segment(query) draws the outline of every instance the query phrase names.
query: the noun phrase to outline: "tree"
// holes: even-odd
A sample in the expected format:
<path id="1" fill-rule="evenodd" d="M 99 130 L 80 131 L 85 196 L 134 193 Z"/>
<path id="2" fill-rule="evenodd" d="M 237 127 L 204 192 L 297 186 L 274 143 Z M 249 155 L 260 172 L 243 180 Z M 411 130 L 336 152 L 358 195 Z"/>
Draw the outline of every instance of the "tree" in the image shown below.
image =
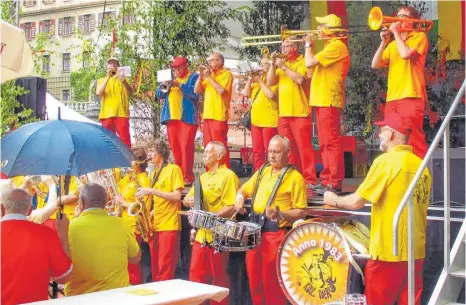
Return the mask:
<path id="1" fill-rule="evenodd" d="M 105 40 L 104 48 L 99 48 L 99 41 L 88 41 L 90 55 L 93 60 L 92 66 L 97 67 L 96 71 L 103 74 L 104 72 L 101 68 L 110 56 L 118 57 L 122 66 L 130 66 L 132 71 L 132 85 L 136 94 L 130 99 L 135 107 L 139 107 L 140 115 L 147 121 L 154 122 L 150 129 L 138 131 L 138 135 L 144 134 L 146 136 L 153 131 L 155 137 L 160 129 L 158 118 L 161 104 L 153 98 L 156 87 L 156 72 L 166 67 L 174 56 L 186 56 L 192 63 L 215 49 L 222 50 L 231 31 L 221 22 L 227 19 L 236 18 L 237 12 L 227 7 L 225 1 L 124 1 L 116 19 L 108 19 L 97 26 L 104 26 L 98 39 Z M 81 71 L 78 73 L 91 73 L 88 71 Z M 84 88 L 84 84 L 79 85 Z"/>
<path id="2" fill-rule="evenodd" d="M 239 18 L 246 36 L 276 35 L 281 33 L 281 28 L 283 24 L 290 29 L 299 29 L 305 17 L 303 9 L 303 1 L 253 1 L 253 7 L 243 7 Z M 262 46 L 257 46 L 253 47 L 242 47 L 234 49 L 242 56 L 240 57 L 252 60 L 257 60 L 260 56 Z M 266 46 L 272 49 L 278 50 L 279 44 Z M 281 40 L 279 37 L 277 40 Z"/>

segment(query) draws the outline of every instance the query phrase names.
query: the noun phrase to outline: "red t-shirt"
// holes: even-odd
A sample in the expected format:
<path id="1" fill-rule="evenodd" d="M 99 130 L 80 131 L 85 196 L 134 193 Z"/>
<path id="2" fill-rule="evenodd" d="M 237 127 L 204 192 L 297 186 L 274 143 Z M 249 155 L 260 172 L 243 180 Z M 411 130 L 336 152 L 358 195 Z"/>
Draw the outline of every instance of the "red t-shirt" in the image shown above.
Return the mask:
<path id="1" fill-rule="evenodd" d="M 60 241 L 56 232 L 49 228 L 42 225 L 30 222 L 26 220 L 0 220 L 1 240 L 1 304 L 6 305 L 19 304 L 47 300 L 48 298 L 48 288 L 50 277 L 55 278 L 60 278 L 67 275 L 72 270 L 72 263 L 63 250 Z"/>

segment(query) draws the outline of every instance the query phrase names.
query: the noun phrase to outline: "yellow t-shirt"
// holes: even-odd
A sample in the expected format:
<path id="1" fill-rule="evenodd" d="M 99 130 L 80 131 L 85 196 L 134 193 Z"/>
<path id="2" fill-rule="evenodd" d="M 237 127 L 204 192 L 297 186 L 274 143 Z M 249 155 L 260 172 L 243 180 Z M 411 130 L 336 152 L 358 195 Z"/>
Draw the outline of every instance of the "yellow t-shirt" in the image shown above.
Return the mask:
<path id="1" fill-rule="evenodd" d="M 123 83 L 118 78 L 114 77 L 110 77 L 108 81 L 104 91 L 101 97 L 101 111 L 100 109 L 99 119 L 104 119 L 114 117 L 129 118 L 129 104 L 128 95 L 125 87 Z M 104 82 L 105 78 L 100 78 L 97 82 L 97 86 L 100 86 Z"/>
<path id="2" fill-rule="evenodd" d="M 309 114 L 309 103 L 303 86 L 299 85 L 287 76 L 286 72 L 279 68 L 277 68 L 274 74 L 278 77 L 279 105 L 279 117 L 307 117 Z M 285 65 L 296 72 L 307 78 L 307 70 L 304 58 L 301 54 L 294 62 L 285 61 Z"/>
<path id="3" fill-rule="evenodd" d="M 149 178 L 147 172 L 142 172 L 135 176 L 131 173 L 127 174 L 119 181 L 118 186 L 118 190 L 121 195 L 126 202 L 130 203 L 134 203 L 138 200 L 135 196 L 138 187 L 148 188 L 152 186 Z M 121 217 L 125 223 L 129 226 L 132 232 L 136 234 L 140 234 L 140 233 L 137 227 L 137 220 L 136 216 L 128 216 L 128 208 L 123 208 L 122 211 Z M 149 196 L 145 196 L 141 199 L 145 204 L 146 216 L 149 220 L 150 213 L 151 201 Z"/>
<path id="4" fill-rule="evenodd" d="M 398 246 L 399 252 L 398 256 L 392 256 L 392 225 L 394 214 L 422 161 L 421 159 L 412 153 L 412 147 L 408 145 L 398 145 L 389 152 L 381 155 L 376 158 L 369 171 L 367 176 L 355 193 L 372 203 L 370 238 L 369 252 L 373 260 L 392 262 L 408 261 L 408 229 L 407 208 L 402 212 L 398 229 Z M 430 201 L 432 178 L 427 168 L 425 169 L 414 191 L 414 221 L 415 259 L 425 259 L 427 212 Z"/>
<path id="5" fill-rule="evenodd" d="M 270 206 L 271 207 L 279 206 L 280 211 L 287 211 L 293 209 L 302 209 L 307 207 L 306 184 L 302 175 L 296 170 L 289 168 L 283 179 Z M 272 174 L 272 166 L 264 168 L 254 202 L 254 212 L 257 214 L 263 214 L 267 203 L 281 171 Z M 247 197 L 252 196 L 257 180 L 259 171 L 257 171 L 241 188 Z M 282 220 L 279 225 L 279 227 L 291 226 L 292 224 Z"/>
<path id="6" fill-rule="evenodd" d="M 278 126 L 278 101 L 268 98 L 262 90 L 258 91 L 262 87 L 256 82 L 252 84 L 251 100 L 252 104 L 251 111 L 251 122 L 254 126 L 259 127 L 263 127 L 274 128 Z M 277 93 L 277 85 L 269 87 L 275 93 Z"/>
<path id="7" fill-rule="evenodd" d="M 315 55 L 315 59 L 320 63 L 315 68 L 311 82 L 310 99 L 309 105 L 320 107 L 334 107 L 343 108 L 345 104 L 345 82 L 350 63 L 350 55 L 347 46 L 339 39 L 330 39 L 325 45 L 324 49 Z"/>
<path id="8" fill-rule="evenodd" d="M 175 86 L 174 86 L 170 88 L 168 99 L 170 115 L 170 120 L 180 120 L 182 115 L 182 104 L 183 94 L 180 88 Z M 185 84 L 189 78 L 191 74 L 189 73 L 183 78 L 177 77 L 176 80 L 181 84 Z"/>
<path id="9" fill-rule="evenodd" d="M 226 69 L 222 69 L 212 74 L 212 76 L 216 82 L 220 84 L 226 91 L 221 95 L 217 92 L 208 79 L 204 79 L 202 82 L 202 86 L 205 90 L 204 97 L 204 104 L 203 119 L 211 119 L 221 121 L 227 121 L 229 117 L 229 111 L 232 92 L 233 76 L 230 70 Z"/>
<path id="10" fill-rule="evenodd" d="M 63 206 L 63 212 L 67 217 L 70 220 L 74 219 L 74 210 L 78 203 L 78 199 L 76 201 L 68 203 Z M 73 175 L 70 180 L 69 188 L 68 193 L 69 195 L 73 195 L 78 194 L 78 187 L 77 178 Z M 49 219 L 55 220 L 56 218 L 56 213 L 55 213 L 51 215 Z"/>
<path id="11" fill-rule="evenodd" d="M 139 246 L 133 233 L 121 218 L 108 215 L 106 211 L 102 209 L 87 209 L 77 218 L 71 221 L 69 228 L 69 243 L 73 264 L 73 270 L 69 280 L 65 286 L 65 295 L 69 296 L 125 287 L 129 286 L 128 259 L 136 256 L 139 251 Z"/>
<path id="12" fill-rule="evenodd" d="M 156 196 L 153 196 L 153 207 L 154 213 L 153 226 L 155 231 L 177 231 L 181 230 L 181 220 L 178 212 L 181 208 L 181 202 L 174 202 L 166 200 Z M 168 163 L 163 169 L 154 185 L 152 187 L 162 192 L 173 192 L 177 190 L 183 191 L 184 185 L 182 172 L 179 166 L 175 164 Z M 152 184 L 156 172 L 154 171 L 151 175 L 150 180 Z"/>
<path id="13" fill-rule="evenodd" d="M 236 196 L 239 186 L 239 180 L 235 173 L 229 169 L 225 165 L 221 165 L 214 173 L 206 172 L 200 176 L 201 187 L 202 185 L 203 203 L 203 210 L 214 213 L 219 211 L 226 206 L 234 206 Z M 196 241 L 203 243 L 205 239 L 208 243 L 212 243 L 213 239 L 211 230 L 199 229 L 196 236 Z M 194 196 L 194 187 L 192 187 L 186 196 L 190 197 Z"/>
<path id="14" fill-rule="evenodd" d="M 388 73 L 388 88 L 386 101 L 388 102 L 405 98 L 425 98 L 426 93 L 425 90 L 425 76 L 424 71 L 428 47 L 428 39 L 426 33 L 422 32 L 410 32 L 404 43 L 411 49 L 416 51 L 419 56 L 417 59 L 403 59 L 400 55 L 395 41 L 390 42 L 384 51 L 382 57 L 382 59 L 389 68 Z"/>

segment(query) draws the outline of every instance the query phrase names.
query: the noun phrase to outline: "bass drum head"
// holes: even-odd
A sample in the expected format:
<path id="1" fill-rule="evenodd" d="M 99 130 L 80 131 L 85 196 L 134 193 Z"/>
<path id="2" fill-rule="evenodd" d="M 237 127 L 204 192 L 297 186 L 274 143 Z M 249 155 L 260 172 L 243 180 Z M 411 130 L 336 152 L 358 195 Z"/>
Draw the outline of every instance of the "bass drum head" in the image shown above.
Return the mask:
<path id="1" fill-rule="evenodd" d="M 316 305 L 344 303 L 344 297 L 347 292 L 348 283 L 349 261 L 344 248 L 344 242 L 339 233 L 331 225 L 317 222 L 306 222 L 293 229 L 286 235 L 279 248 L 277 256 L 277 271 L 280 285 L 289 301 L 295 305 Z"/>

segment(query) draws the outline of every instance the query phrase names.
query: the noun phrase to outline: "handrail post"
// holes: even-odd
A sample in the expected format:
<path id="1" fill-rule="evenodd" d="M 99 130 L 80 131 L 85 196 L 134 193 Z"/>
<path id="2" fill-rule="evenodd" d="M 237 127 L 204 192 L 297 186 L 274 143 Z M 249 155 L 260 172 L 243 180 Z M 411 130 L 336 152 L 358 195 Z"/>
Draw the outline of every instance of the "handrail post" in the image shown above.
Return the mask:
<path id="1" fill-rule="evenodd" d="M 413 212 L 414 208 L 414 204 L 413 195 L 411 195 L 408 202 L 408 305 L 415 305 L 415 286 L 414 288 L 415 280 L 415 263 L 414 242 L 414 217 L 416 217 Z"/>
<path id="2" fill-rule="evenodd" d="M 444 165 L 443 163 L 444 177 L 443 181 L 444 183 L 444 270 L 448 273 L 450 269 L 450 135 L 449 131 L 450 129 L 448 124 L 445 129 L 443 139 L 443 157 Z"/>

